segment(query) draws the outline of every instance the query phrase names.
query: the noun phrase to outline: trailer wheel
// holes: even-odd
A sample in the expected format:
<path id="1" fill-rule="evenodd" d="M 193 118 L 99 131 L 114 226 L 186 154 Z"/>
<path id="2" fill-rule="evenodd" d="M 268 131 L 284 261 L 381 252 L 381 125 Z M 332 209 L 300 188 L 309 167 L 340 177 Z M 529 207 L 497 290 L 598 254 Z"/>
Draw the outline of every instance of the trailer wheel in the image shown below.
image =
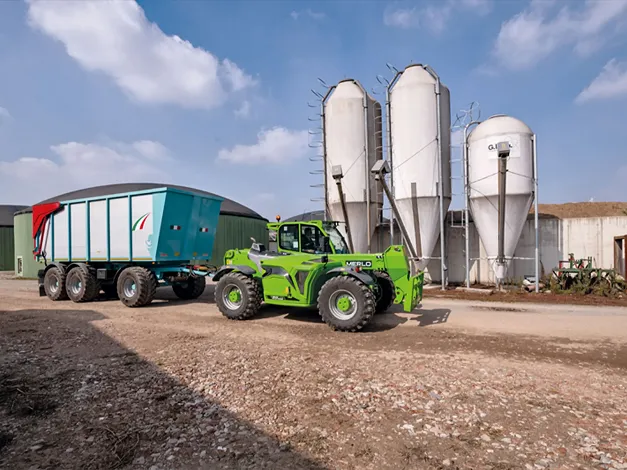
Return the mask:
<path id="1" fill-rule="evenodd" d="M 361 329 L 370 322 L 375 312 L 376 301 L 374 293 L 362 281 L 350 276 L 336 276 L 325 283 L 319 291 L 318 300 L 319 313 L 326 324 L 335 330 L 353 332 Z"/>
<path id="2" fill-rule="evenodd" d="M 204 276 L 190 276 L 186 281 L 174 283 L 172 286 L 174 292 L 178 297 L 182 299 L 187 300 L 195 299 L 202 295 L 205 289 L 206 285 L 206 280 Z"/>
<path id="3" fill-rule="evenodd" d="M 101 288 L 104 293 L 104 297 L 107 299 L 119 299 L 119 297 L 117 291 L 117 286 L 114 282 L 110 284 L 106 284 L 101 286 Z"/>
<path id="4" fill-rule="evenodd" d="M 72 268 L 67 275 L 66 282 L 66 289 L 68 297 L 74 302 L 78 303 L 83 302 L 89 302 L 94 300 L 97 296 L 100 290 L 99 283 L 96 277 L 94 270 L 84 265 L 80 265 Z"/>
<path id="5" fill-rule="evenodd" d="M 377 289 L 375 313 L 382 313 L 388 310 L 394 301 L 395 295 L 395 286 L 390 277 L 387 273 L 379 271 L 373 272 L 377 282 Z"/>
<path id="6" fill-rule="evenodd" d="M 262 297 L 260 285 L 255 279 L 237 272 L 231 272 L 222 277 L 218 282 L 215 292 L 216 303 L 219 309 L 224 316 L 232 320 L 243 320 L 254 316 L 260 308 L 262 301 Z"/>
<path id="7" fill-rule="evenodd" d="M 137 266 L 133 266 L 125 269 L 119 276 L 117 283 L 117 293 L 120 300 L 124 305 L 131 308 L 144 306 L 151 303 L 156 293 L 157 284 L 157 280 L 152 272 L 145 268 Z"/>
<path id="8" fill-rule="evenodd" d="M 66 289 L 66 275 L 59 267 L 52 267 L 45 273 L 44 280 L 44 289 L 47 297 L 54 301 L 68 300 L 68 295 Z"/>

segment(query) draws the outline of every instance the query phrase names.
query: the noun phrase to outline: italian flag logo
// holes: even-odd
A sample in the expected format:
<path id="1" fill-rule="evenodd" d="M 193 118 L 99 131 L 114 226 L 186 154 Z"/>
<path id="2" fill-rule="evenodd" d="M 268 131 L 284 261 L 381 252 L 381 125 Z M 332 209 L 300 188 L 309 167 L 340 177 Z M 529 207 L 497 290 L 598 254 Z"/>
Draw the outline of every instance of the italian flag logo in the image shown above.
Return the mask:
<path id="1" fill-rule="evenodd" d="M 143 229 L 145 225 L 146 221 L 150 214 L 150 212 L 143 215 L 136 220 L 133 225 L 132 230 L 132 231 L 143 230 Z"/>

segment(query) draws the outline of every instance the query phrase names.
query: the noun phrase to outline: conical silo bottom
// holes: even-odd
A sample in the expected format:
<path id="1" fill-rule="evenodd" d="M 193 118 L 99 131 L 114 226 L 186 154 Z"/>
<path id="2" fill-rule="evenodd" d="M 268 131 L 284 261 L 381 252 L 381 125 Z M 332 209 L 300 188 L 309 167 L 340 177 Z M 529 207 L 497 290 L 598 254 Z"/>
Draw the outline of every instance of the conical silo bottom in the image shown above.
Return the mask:
<path id="1" fill-rule="evenodd" d="M 419 261 L 415 264 L 419 270 L 424 269 L 427 265 L 440 235 L 440 206 L 438 197 L 423 197 L 419 198 L 397 200 L 396 204 L 403 222 L 413 245 L 416 250 Z M 444 198 L 443 202 L 445 214 L 451 203 L 451 198 Z"/>
<path id="2" fill-rule="evenodd" d="M 499 225 L 498 220 L 498 195 L 475 198 L 470 199 L 470 208 L 474 222 L 487 255 L 494 270 L 494 261 L 498 254 Z M 515 194 L 506 196 L 505 211 L 504 257 L 509 260 L 513 257 L 525 223 L 527 219 L 533 198 L 533 194 Z"/>

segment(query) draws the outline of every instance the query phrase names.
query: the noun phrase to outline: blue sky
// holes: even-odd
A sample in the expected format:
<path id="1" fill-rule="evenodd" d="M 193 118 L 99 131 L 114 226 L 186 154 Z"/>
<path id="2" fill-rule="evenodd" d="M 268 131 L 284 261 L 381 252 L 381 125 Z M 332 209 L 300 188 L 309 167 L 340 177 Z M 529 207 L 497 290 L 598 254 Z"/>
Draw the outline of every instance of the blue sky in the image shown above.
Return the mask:
<path id="1" fill-rule="evenodd" d="M 73 2 L 36 1 L 0 3 L 0 203 L 30 204 L 65 191 L 98 184 L 127 181 L 171 182 L 202 188 L 234 199 L 271 218 L 277 213 L 287 216 L 319 207 L 309 199 L 320 194 L 308 186 L 318 182 L 308 158 L 316 152 L 307 146 L 312 87 L 320 91 L 318 76 L 330 84 L 346 77 L 359 79 L 369 91 L 378 86 L 377 75 L 391 76 L 386 63 L 402 68 L 413 62 L 431 64 L 451 91 L 452 115 L 478 101 L 483 118 L 503 112 L 523 120 L 537 133 L 541 202 L 627 200 L 627 152 L 624 143 L 627 130 L 627 0 L 583 1 L 527 1 L 449 0 L 409 2 L 173 1 Z"/>

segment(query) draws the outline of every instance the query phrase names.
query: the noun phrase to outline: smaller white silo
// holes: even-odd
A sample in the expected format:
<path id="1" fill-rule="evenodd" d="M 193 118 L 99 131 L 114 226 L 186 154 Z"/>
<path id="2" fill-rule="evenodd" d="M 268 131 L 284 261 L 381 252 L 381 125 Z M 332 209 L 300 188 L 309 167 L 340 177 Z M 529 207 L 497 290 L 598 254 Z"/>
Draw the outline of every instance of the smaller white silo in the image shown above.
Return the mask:
<path id="1" fill-rule="evenodd" d="M 512 259 L 534 198 L 535 168 L 534 144 L 535 136 L 532 130 L 523 122 L 513 117 L 505 115 L 495 115 L 480 123 L 468 136 L 467 143 L 469 202 L 472 217 L 495 275 L 497 285 L 504 279 Z M 499 228 L 499 158 L 497 150 L 497 143 L 509 142 L 509 155 L 506 159 L 504 210 L 504 230 L 501 235 Z M 499 239 L 503 236 L 503 252 L 504 262 L 496 262 L 499 255 Z"/>

